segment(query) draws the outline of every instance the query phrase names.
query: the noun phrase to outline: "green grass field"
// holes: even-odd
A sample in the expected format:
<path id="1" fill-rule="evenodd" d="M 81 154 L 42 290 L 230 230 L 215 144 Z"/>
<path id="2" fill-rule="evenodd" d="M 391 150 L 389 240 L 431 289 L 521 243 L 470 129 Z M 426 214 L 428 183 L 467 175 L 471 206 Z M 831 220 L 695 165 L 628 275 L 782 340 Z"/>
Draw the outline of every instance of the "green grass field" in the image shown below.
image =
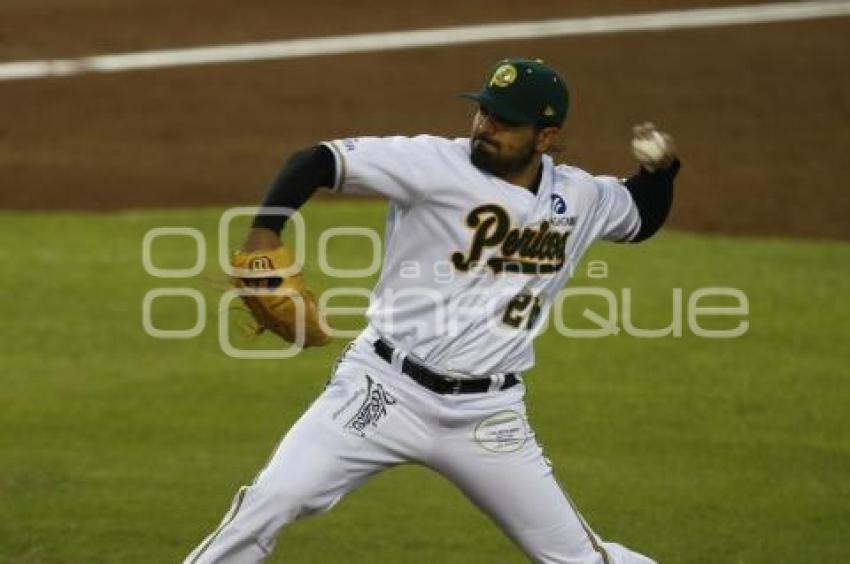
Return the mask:
<path id="1" fill-rule="evenodd" d="M 179 561 L 221 518 L 238 486 L 251 480 L 283 433 L 322 388 L 342 342 L 283 361 L 235 360 L 220 352 L 215 328 L 222 277 L 214 257 L 218 210 L 109 214 L 0 214 L 2 276 L 0 284 L 0 563 L 163 563 Z M 701 286 L 739 287 L 749 297 L 749 331 L 732 341 L 698 338 L 685 326 L 682 338 L 641 339 L 623 335 L 599 339 L 567 339 L 550 330 L 538 340 L 538 367 L 527 375 L 531 421 L 559 476 L 597 532 L 669 563 L 773 563 L 844 561 L 850 526 L 850 303 L 846 298 L 850 268 L 849 244 L 719 238 L 669 232 L 642 246 L 597 245 L 588 258 L 607 261 L 611 273 L 605 280 L 591 280 L 582 268 L 575 284 L 633 288 L 635 323 L 648 328 L 669 324 L 672 288 L 682 288 L 685 297 Z M 296 524 L 282 534 L 274 562 L 523 562 L 521 554 L 446 481 L 419 467 L 403 467 L 379 476 L 327 514 Z M 148 228 L 179 224 L 199 229 L 210 238 L 205 274 L 188 280 L 156 280 L 145 273 L 141 261 L 142 239 Z M 142 297 L 158 286 L 198 288 L 206 298 L 207 327 L 196 339 L 167 341 L 150 338 L 142 328 Z M 310 257 L 321 228 L 336 225 L 382 225 L 384 207 L 376 203 L 321 203 L 306 208 Z M 177 329 L 193 325 L 194 308 L 186 298 L 157 301 L 152 310 L 157 327 Z M 156 241 L 153 248 L 158 267 L 185 268 L 193 264 L 193 243 L 185 238 Z M 333 241 L 333 265 L 355 267 L 367 264 L 363 239 Z M 341 283 L 321 277 L 311 259 L 308 280 L 320 290 Z M 578 319 L 585 304 L 599 310 L 598 300 L 570 301 L 569 319 Z M 736 319 L 715 321 L 717 327 L 734 326 Z M 265 336 L 251 346 L 276 344 Z"/>

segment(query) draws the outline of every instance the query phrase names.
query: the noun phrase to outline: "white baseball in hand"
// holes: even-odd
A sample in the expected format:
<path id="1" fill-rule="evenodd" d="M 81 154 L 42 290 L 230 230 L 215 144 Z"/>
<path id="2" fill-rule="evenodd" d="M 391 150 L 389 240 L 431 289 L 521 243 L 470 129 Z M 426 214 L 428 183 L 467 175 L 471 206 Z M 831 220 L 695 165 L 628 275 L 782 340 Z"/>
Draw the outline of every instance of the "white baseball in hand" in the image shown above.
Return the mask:
<path id="1" fill-rule="evenodd" d="M 675 158 L 675 149 L 672 138 L 668 135 L 657 130 L 653 124 L 648 122 L 634 127 L 634 136 L 632 142 L 632 148 L 634 156 L 643 167 L 652 172 L 660 168 L 665 168 L 671 164 Z"/>

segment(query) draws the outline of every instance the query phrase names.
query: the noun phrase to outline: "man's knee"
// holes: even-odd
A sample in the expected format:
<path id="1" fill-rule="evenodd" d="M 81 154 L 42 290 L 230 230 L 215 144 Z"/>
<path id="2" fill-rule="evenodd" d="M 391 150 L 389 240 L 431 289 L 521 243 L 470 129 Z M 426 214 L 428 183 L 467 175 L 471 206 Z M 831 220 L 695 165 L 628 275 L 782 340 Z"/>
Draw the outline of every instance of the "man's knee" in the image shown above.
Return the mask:
<path id="1" fill-rule="evenodd" d="M 290 479 L 261 482 L 250 487 L 248 494 L 261 511 L 269 515 L 275 524 L 279 526 L 303 517 L 327 510 L 335 503 L 336 499 L 328 490 L 312 480 Z"/>

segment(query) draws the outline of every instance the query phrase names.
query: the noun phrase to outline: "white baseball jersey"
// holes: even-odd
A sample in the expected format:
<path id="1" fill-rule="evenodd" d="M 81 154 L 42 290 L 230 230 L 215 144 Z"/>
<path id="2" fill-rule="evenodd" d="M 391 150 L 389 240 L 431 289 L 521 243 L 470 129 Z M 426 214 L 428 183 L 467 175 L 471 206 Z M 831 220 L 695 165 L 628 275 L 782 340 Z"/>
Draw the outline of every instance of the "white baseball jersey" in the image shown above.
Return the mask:
<path id="1" fill-rule="evenodd" d="M 391 200 L 386 228 L 383 268 L 367 312 L 368 324 L 385 339 L 434 369 L 459 376 L 474 377 L 527 370 L 535 364 L 532 344 L 558 291 L 565 285 L 585 251 L 597 239 L 629 241 L 640 229 L 639 213 L 627 189 L 615 177 L 591 175 L 580 169 L 564 165 L 555 166 L 551 158 L 544 155 L 541 181 L 536 194 L 483 171 L 471 163 L 469 138 L 451 139 L 425 135 L 416 137 L 352 138 L 324 143 L 335 154 L 337 174 L 334 189 L 344 192 L 378 194 Z"/>

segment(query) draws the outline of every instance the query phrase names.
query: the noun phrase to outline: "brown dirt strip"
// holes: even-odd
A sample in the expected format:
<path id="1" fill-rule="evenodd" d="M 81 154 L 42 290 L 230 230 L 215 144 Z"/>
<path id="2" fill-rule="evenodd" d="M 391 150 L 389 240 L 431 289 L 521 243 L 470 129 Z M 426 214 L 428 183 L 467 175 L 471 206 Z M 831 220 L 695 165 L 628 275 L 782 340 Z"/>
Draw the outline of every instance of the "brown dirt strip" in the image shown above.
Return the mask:
<path id="1" fill-rule="evenodd" d="M 649 117 L 676 135 L 685 161 L 672 226 L 712 232 L 850 239 L 850 199 L 842 181 L 850 176 L 850 161 L 845 155 L 850 139 L 850 60 L 846 55 L 850 19 L 714 29 L 569 38 L 247 64 L 4 83 L 0 87 L 0 208 L 35 209 L 108 209 L 144 206 L 182 206 L 254 203 L 288 152 L 319 140 L 347 135 L 432 132 L 447 135 L 465 135 L 471 110 L 452 93 L 477 87 L 483 70 L 495 59 L 512 53 L 542 57 L 566 72 L 575 100 L 567 126 L 567 160 L 594 172 L 627 174 L 632 168 L 628 147 L 630 124 Z"/>
<path id="2" fill-rule="evenodd" d="M 248 3 L 228 0 L 49 0 L 3 0 L 0 4 L 0 60 L 17 60 L 33 58 L 63 58 L 105 53 L 332 35 L 510 21 L 616 14 L 694 7 L 760 3 L 756 0 L 713 1 L 707 0 L 575 0 L 559 2 L 548 0 L 525 0 L 521 2 L 497 2 L 486 0 L 411 2 L 331 0 L 307 3 L 283 2 L 279 0 L 252 0 Z"/>

